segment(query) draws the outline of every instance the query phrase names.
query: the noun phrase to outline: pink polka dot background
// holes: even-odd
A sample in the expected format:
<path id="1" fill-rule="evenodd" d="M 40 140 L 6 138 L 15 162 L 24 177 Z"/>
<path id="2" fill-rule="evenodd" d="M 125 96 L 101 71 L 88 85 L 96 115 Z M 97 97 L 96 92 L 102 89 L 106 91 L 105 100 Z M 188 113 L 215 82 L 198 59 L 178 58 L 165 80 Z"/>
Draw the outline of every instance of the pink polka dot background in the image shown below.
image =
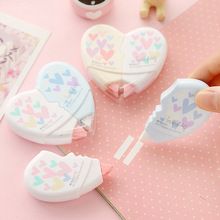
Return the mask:
<path id="1" fill-rule="evenodd" d="M 169 48 L 167 61 L 161 74 L 151 87 L 139 95 L 131 97 L 124 103 L 118 104 L 114 102 L 93 85 L 92 87 L 96 103 L 96 132 L 92 137 L 64 147 L 65 152 L 72 151 L 76 153 L 99 158 L 103 162 L 112 164 L 114 168 L 111 174 L 99 188 L 123 216 L 128 220 L 165 219 L 220 219 L 220 115 L 213 114 L 207 123 L 196 132 L 189 136 L 175 141 L 158 145 L 146 142 L 145 146 L 129 166 L 122 164 L 123 158 L 118 161 L 113 158 L 114 153 L 127 137 L 131 135 L 137 139 L 143 128 L 146 120 L 158 102 L 161 92 L 171 85 L 175 79 L 187 76 L 200 63 L 213 53 L 220 52 L 220 0 L 200 0 L 196 5 L 161 30 L 167 39 Z"/>

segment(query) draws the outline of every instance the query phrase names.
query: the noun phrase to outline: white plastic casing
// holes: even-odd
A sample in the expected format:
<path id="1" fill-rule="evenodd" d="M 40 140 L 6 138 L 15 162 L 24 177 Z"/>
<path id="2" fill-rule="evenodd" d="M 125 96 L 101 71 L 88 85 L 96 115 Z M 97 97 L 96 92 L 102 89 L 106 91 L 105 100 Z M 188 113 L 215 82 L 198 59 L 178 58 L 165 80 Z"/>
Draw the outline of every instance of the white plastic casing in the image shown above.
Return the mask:
<path id="1" fill-rule="evenodd" d="M 95 111 L 93 96 L 89 85 L 80 73 L 70 65 L 62 62 L 52 62 L 43 67 L 40 71 L 36 87 L 32 90 L 24 92 L 18 94 L 9 101 L 6 111 L 6 118 L 14 132 L 24 138 L 37 143 L 46 144 L 64 144 L 71 143 L 73 139 L 77 139 L 85 137 L 88 133 L 92 131 Z"/>
<path id="2" fill-rule="evenodd" d="M 24 174 L 24 180 L 28 191 L 36 198 L 43 201 L 52 202 L 59 202 L 71 200 L 79 198 L 81 195 L 85 194 L 99 186 L 103 181 L 100 163 L 99 160 L 83 156 L 75 156 L 72 152 L 65 156 L 60 156 L 54 153 L 47 151 L 42 151 L 32 159 L 26 168 Z"/>
<path id="3" fill-rule="evenodd" d="M 161 94 L 160 105 L 157 105 L 154 111 L 148 119 L 144 131 L 142 135 L 141 140 L 152 140 L 156 142 L 161 142 L 173 140 L 187 135 L 191 133 L 201 127 L 204 122 L 208 119 L 210 113 L 206 111 L 201 109 L 196 105 L 195 100 L 195 95 L 200 91 L 208 87 L 208 85 L 200 80 L 192 79 L 177 79 L 174 84 Z"/>
<path id="4" fill-rule="evenodd" d="M 81 43 L 81 52 L 85 67 L 87 68 L 93 81 L 105 92 L 116 99 L 126 98 L 132 94 L 139 93 L 148 87 L 157 77 L 161 71 L 165 62 L 167 54 L 167 42 L 163 35 L 157 30 L 149 27 L 139 28 L 132 31 L 126 34 L 124 34 L 112 27 L 107 25 L 95 25 L 87 30 L 84 34 Z"/>

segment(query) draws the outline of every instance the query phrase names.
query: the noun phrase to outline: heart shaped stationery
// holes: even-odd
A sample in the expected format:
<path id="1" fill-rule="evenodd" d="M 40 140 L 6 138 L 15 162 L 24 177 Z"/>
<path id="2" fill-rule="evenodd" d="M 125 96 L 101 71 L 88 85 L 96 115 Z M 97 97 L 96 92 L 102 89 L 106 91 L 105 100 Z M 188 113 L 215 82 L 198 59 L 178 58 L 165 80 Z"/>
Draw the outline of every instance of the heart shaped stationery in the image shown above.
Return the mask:
<path id="1" fill-rule="evenodd" d="M 72 153 L 62 157 L 54 153 L 47 151 L 42 151 L 32 159 L 26 168 L 24 174 L 24 178 L 25 184 L 29 192 L 37 199 L 49 202 L 58 202 L 70 200 L 78 198 L 82 195 L 94 189 L 100 185 L 103 181 L 103 176 L 107 175 L 110 171 L 111 167 L 107 165 L 102 166 L 98 159 L 91 158 L 84 156 L 76 156 Z"/>
<path id="2" fill-rule="evenodd" d="M 89 85 L 80 73 L 70 65 L 62 62 L 52 62 L 43 67 L 39 74 L 37 84 L 34 90 L 24 92 L 17 95 L 10 100 L 6 112 L 6 118 L 14 132 L 22 137 L 34 142 L 45 144 L 62 144 L 71 143 L 73 139 L 78 139 L 86 136 L 92 131 L 95 111 L 92 93 Z"/>
<path id="3" fill-rule="evenodd" d="M 195 103 L 195 96 L 197 92 L 208 87 L 208 85 L 200 80 L 192 79 L 177 79 L 174 84 L 161 94 L 160 105 L 157 105 L 154 111 L 149 118 L 147 122 L 143 133 L 140 139 L 143 140 L 149 139 L 156 142 L 160 142 L 172 140 L 185 136 L 200 128 L 202 124 L 206 121 L 210 114 L 210 113 L 206 111 L 199 108 Z"/>
<path id="4" fill-rule="evenodd" d="M 163 35 L 157 30 L 149 27 L 137 29 L 125 34 L 110 26 L 104 25 L 96 25 L 87 30 L 84 35 L 81 42 L 82 59 L 94 82 L 104 91 L 108 94 L 117 99 L 121 98 L 125 98 L 135 93 L 139 93 L 149 86 L 157 77 L 161 71 L 167 56 L 167 44 Z"/>

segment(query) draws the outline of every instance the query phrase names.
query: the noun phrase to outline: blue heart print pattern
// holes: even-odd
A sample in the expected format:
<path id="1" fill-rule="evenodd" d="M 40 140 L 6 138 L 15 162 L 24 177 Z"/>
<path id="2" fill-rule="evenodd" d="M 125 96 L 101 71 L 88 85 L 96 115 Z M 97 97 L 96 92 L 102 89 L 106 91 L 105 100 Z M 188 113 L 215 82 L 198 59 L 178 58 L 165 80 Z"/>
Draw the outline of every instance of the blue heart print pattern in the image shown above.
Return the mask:
<path id="1" fill-rule="evenodd" d="M 195 101 L 195 97 L 196 93 L 202 89 L 207 87 L 207 85 L 199 80 L 189 79 L 179 79 L 168 89 L 162 93 L 161 98 L 161 103 L 155 110 L 151 116 L 145 128 L 153 134 L 152 130 L 157 130 L 158 135 L 158 131 L 166 136 L 165 139 L 171 139 L 183 136 L 187 134 L 200 127 L 204 121 L 209 117 L 209 113 L 203 110 L 196 106 Z"/>
<path id="2" fill-rule="evenodd" d="M 37 85 L 37 87 L 49 102 L 55 102 L 59 104 L 63 108 L 74 115 L 76 108 L 79 108 L 80 104 L 83 100 L 86 95 L 90 90 L 89 86 L 85 79 L 81 76 L 79 72 L 66 64 L 56 63 L 55 65 L 51 64 L 47 65 L 41 72 Z"/>

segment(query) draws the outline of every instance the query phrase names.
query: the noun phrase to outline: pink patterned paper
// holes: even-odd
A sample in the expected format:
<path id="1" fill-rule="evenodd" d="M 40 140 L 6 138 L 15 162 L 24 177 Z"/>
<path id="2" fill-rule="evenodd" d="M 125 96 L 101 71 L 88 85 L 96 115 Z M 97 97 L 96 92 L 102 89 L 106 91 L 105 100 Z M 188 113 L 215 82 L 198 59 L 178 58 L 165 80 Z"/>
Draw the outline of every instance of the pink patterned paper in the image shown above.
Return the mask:
<path id="1" fill-rule="evenodd" d="M 30 35 L 3 24 L 4 23 L 0 23 L 0 84 L 0 104 L 2 104 L 12 88 L 14 83 L 19 76 L 23 68 L 26 63 L 28 58 L 38 43 L 38 39 Z"/>
<path id="2" fill-rule="evenodd" d="M 96 131 L 95 136 L 62 148 L 66 152 L 73 151 L 78 154 L 83 154 L 98 158 L 103 162 L 111 163 L 114 167 L 110 176 L 99 189 L 104 195 L 121 214 L 124 219 L 131 220 L 162 219 L 199 219 L 214 220 L 220 219 L 220 149 L 219 145 L 220 141 L 220 115 L 213 114 L 209 120 L 201 129 L 185 138 L 163 144 L 146 143 L 142 149 L 128 167 L 122 162 L 126 153 L 120 161 L 113 158 L 116 151 L 129 134 L 135 137 L 134 144 L 142 131 L 146 120 L 158 103 L 161 92 L 167 88 L 178 78 L 185 77 L 198 65 L 205 59 L 220 49 L 220 0 L 200 0 L 196 5 L 161 30 L 167 39 L 169 48 L 167 61 L 161 74 L 154 84 L 140 95 L 131 97 L 124 103 L 120 105 L 115 103 L 93 85 L 93 91 L 96 102 Z"/>
<path id="3" fill-rule="evenodd" d="M 8 98 L 16 93 L 24 79 L 29 69 L 33 63 L 39 53 L 41 48 L 47 39 L 49 35 L 49 33 L 34 26 L 28 24 L 22 21 L 17 19 L 1 13 L 0 16 L 0 120 L 4 112 L 4 107 L 5 103 Z"/>

